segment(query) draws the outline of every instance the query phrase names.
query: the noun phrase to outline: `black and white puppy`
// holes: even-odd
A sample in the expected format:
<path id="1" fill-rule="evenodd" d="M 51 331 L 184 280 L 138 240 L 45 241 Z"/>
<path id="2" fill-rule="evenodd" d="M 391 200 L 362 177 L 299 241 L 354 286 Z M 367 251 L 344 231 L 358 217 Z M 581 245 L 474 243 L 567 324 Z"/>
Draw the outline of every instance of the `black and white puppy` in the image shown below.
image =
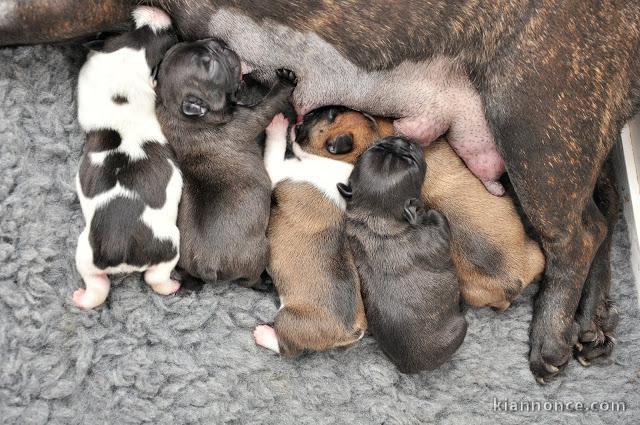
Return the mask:
<path id="1" fill-rule="evenodd" d="M 76 254 L 76 264 L 87 288 L 74 291 L 73 302 L 80 308 L 88 309 L 103 304 L 111 287 L 107 274 L 145 271 L 144 280 L 159 294 L 171 294 L 179 288 L 179 283 L 169 277 L 179 258 L 179 232 L 176 225 L 178 208 L 182 189 L 182 178 L 155 114 L 155 95 L 152 71 L 159 63 L 166 50 L 177 41 L 172 31 L 170 17 L 157 8 L 139 7 L 133 13 L 137 29 L 105 41 L 104 50 L 91 52 L 80 72 L 78 86 L 78 116 L 80 124 L 86 135 L 76 186 L 86 225 L 79 238 Z"/>
<path id="2" fill-rule="evenodd" d="M 241 66 L 239 58 L 221 42 L 210 39 L 178 44 L 168 51 L 160 67 L 158 77 L 158 101 L 157 112 L 162 128 L 175 152 L 184 180 L 183 196 L 179 210 L 178 221 L 181 238 L 181 256 L 178 266 L 189 277 L 207 281 L 234 281 L 250 287 L 258 283 L 269 259 L 266 233 L 269 217 L 271 197 L 271 182 L 263 164 L 262 151 L 258 139 L 274 116 L 285 109 L 296 82 L 295 75 L 289 71 L 281 70 L 277 72 L 279 79 L 256 107 L 241 106 L 236 98 L 241 81 Z"/>
<path id="3" fill-rule="evenodd" d="M 338 184 L 338 188 L 347 201 L 347 235 L 362 282 L 365 310 L 370 329 L 383 350 L 403 373 L 411 373 L 435 369 L 454 353 L 465 337 L 467 325 L 460 307 L 459 284 L 451 261 L 449 240 L 450 236 L 448 224 L 444 216 L 435 210 L 427 210 L 420 199 L 426 168 L 423 150 L 418 144 L 400 137 L 391 136 L 383 139 L 364 152 L 356 163 L 347 185 Z"/>

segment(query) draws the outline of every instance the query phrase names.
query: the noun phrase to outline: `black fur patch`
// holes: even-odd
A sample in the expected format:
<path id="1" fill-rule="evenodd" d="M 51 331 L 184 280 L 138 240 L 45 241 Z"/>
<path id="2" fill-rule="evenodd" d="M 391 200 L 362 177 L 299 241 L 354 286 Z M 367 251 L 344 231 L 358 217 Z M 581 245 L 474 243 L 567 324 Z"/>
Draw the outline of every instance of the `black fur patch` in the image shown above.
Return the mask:
<path id="1" fill-rule="evenodd" d="M 146 142 L 143 147 L 147 157 L 140 160 L 133 161 L 123 152 L 112 152 L 107 155 L 102 165 L 93 165 L 88 154 L 92 152 L 89 146 L 85 145 L 85 152 L 80 165 L 80 183 L 84 196 L 91 198 L 114 187 L 118 182 L 124 187 L 137 193 L 142 199 L 144 203 L 152 208 L 159 208 L 164 205 L 166 196 L 166 188 L 173 171 L 169 163 L 172 157 L 169 146 L 154 142 Z M 113 146 L 112 141 L 106 141 L 101 144 L 96 141 L 96 145 L 103 148 L 97 151 L 103 150 L 107 146 Z M 113 130 L 104 130 L 109 137 L 113 137 Z"/>
<path id="2" fill-rule="evenodd" d="M 165 53 L 171 46 L 177 42 L 177 38 L 172 30 L 168 29 L 159 31 L 155 34 L 148 25 L 135 30 L 107 40 L 104 45 L 103 52 L 110 53 L 126 47 L 138 50 L 144 48 L 148 66 L 151 70 L 158 65 Z"/>
<path id="3" fill-rule="evenodd" d="M 112 150 L 118 148 L 121 142 L 121 137 L 117 131 L 109 129 L 110 130 L 98 130 L 87 132 L 86 140 L 83 146 L 83 154 L 86 154 L 90 152 L 100 152 L 108 150 Z"/>
<path id="4" fill-rule="evenodd" d="M 125 96 L 119 94 L 115 94 L 117 95 L 112 96 L 111 100 L 116 104 L 120 105 L 127 104 L 128 102 L 128 98 Z"/>
<path id="5" fill-rule="evenodd" d="M 143 201 L 119 197 L 112 200 L 102 208 L 97 209 L 91 223 L 89 239 L 93 252 L 94 264 L 101 269 L 117 266 L 124 263 L 135 266 L 141 266 L 168 261 L 174 258 L 178 253 L 170 240 L 160 240 L 155 238 L 153 232 L 141 219 L 145 206 Z"/>

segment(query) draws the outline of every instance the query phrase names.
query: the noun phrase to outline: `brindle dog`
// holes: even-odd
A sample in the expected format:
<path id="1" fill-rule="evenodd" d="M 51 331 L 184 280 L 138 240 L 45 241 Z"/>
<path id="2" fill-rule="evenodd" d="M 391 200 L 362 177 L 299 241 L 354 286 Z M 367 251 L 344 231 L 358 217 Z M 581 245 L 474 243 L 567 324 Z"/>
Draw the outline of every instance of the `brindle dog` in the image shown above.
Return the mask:
<path id="1" fill-rule="evenodd" d="M 263 71 L 283 67 L 293 70 L 301 80 L 293 96 L 300 113 L 327 104 L 339 104 L 384 116 L 397 117 L 396 130 L 427 142 L 445 130 L 458 154 L 494 194 L 502 192 L 496 178 L 505 166 L 525 214 L 540 237 L 546 257 L 545 278 L 537 298 L 531 328 L 530 368 L 540 383 L 557 373 L 569 361 L 575 346 L 584 359 L 611 353 L 616 314 L 609 301 L 609 244 L 606 240 L 608 223 L 591 196 L 601 169 L 625 122 L 640 108 L 640 3 L 634 0 L 547 0 L 535 2 L 524 0 L 470 1 L 426 0 L 347 2 L 292 0 L 157 0 L 146 2 L 166 8 L 184 39 L 220 37 L 261 75 Z M 77 7 L 76 0 L 23 1 L 1 0 L 0 45 L 66 40 L 120 28 L 136 0 L 96 0 Z"/>

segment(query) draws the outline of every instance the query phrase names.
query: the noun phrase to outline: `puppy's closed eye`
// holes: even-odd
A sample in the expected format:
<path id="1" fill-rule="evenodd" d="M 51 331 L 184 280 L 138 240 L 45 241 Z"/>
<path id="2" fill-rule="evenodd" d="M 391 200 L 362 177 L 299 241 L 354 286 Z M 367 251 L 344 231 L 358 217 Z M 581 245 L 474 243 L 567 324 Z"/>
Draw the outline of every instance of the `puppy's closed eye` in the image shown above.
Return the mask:
<path id="1" fill-rule="evenodd" d="M 195 96 L 189 95 L 183 100 L 182 105 L 182 111 L 185 115 L 190 116 L 195 116 L 202 117 L 208 112 L 208 108 L 203 100 Z"/>

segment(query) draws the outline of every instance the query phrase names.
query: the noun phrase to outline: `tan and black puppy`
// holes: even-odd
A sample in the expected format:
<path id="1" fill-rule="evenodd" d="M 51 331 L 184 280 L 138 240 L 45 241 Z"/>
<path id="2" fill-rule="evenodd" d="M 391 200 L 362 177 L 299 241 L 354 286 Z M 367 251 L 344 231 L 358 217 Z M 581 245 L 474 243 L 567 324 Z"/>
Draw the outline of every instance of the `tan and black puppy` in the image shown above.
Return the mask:
<path id="1" fill-rule="evenodd" d="M 347 201 L 346 232 L 362 284 L 363 297 L 367 319 L 372 332 L 382 349 L 403 373 L 413 373 L 435 369 L 449 358 L 461 344 L 466 334 L 467 324 L 460 307 L 460 291 L 450 254 L 450 233 L 446 218 L 436 210 L 426 208 L 424 203 L 419 199 L 426 167 L 422 148 L 416 143 L 400 137 L 392 137 L 382 139 L 362 154 L 357 161 L 347 185 L 339 184 L 338 188 Z"/>
<path id="2" fill-rule="evenodd" d="M 544 268 L 544 257 L 539 246 L 525 234 L 524 226 L 509 196 L 497 197 L 490 194 L 479 180 L 472 174 L 445 140 L 441 138 L 425 148 L 424 157 L 428 166 L 422 193 L 423 201 L 446 216 L 450 225 L 452 256 L 460 283 L 462 296 L 468 304 L 475 306 L 491 306 L 501 310 L 506 309 L 528 284 L 541 274 Z M 377 118 L 341 107 L 321 108 L 307 115 L 298 129 L 298 140 L 302 149 L 311 153 L 352 163 L 378 139 L 394 134 L 394 129 L 391 120 Z"/>
<path id="3" fill-rule="evenodd" d="M 273 203 L 268 231 L 270 250 L 270 272 L 282 303 L 272 326 L 258 325 L 253 333 L 257 344 L 289 357 L 297 355 L 306 349 L 318 351 L 351 344 L 361 338 L 366 328 L 366 322 L 358 275 L 344 232 L 345 221 L 344 202 L 337 189 L 337 183 L 346 183 L 353 167 L 349 164 L 300 151 L 294 141 L 294 157 L 285 159 L 287 120 L 279 114 L 267 129 L 265 165 L 273 184 Z"/>
<path id="4" fill-rule="evenodd" d="M 175 153 L 184 179 L 184 187 L 178 215 L 181 254 L 178 267 L 193 278 L 209 281 L 233 281 L 249 286 L 257 284 L 268 262 L 268 244 L 266 236 L 270 207 L 270 181 L 263 164 L 261 148 L 256 140 L 274 116 L 285 108 L 296 83 L 295 74 L 282 69 L 277 72 L 279 80 L 264 99 L 255 107 L 240 106 L 236 99 L 241 77 L 241 66 L 238 57 L 222 43 L 216 40 L 178 43 L 168 51 L 160 67 L 158 78 L 158 100 L 157 113 L 162 129 Z"/>

